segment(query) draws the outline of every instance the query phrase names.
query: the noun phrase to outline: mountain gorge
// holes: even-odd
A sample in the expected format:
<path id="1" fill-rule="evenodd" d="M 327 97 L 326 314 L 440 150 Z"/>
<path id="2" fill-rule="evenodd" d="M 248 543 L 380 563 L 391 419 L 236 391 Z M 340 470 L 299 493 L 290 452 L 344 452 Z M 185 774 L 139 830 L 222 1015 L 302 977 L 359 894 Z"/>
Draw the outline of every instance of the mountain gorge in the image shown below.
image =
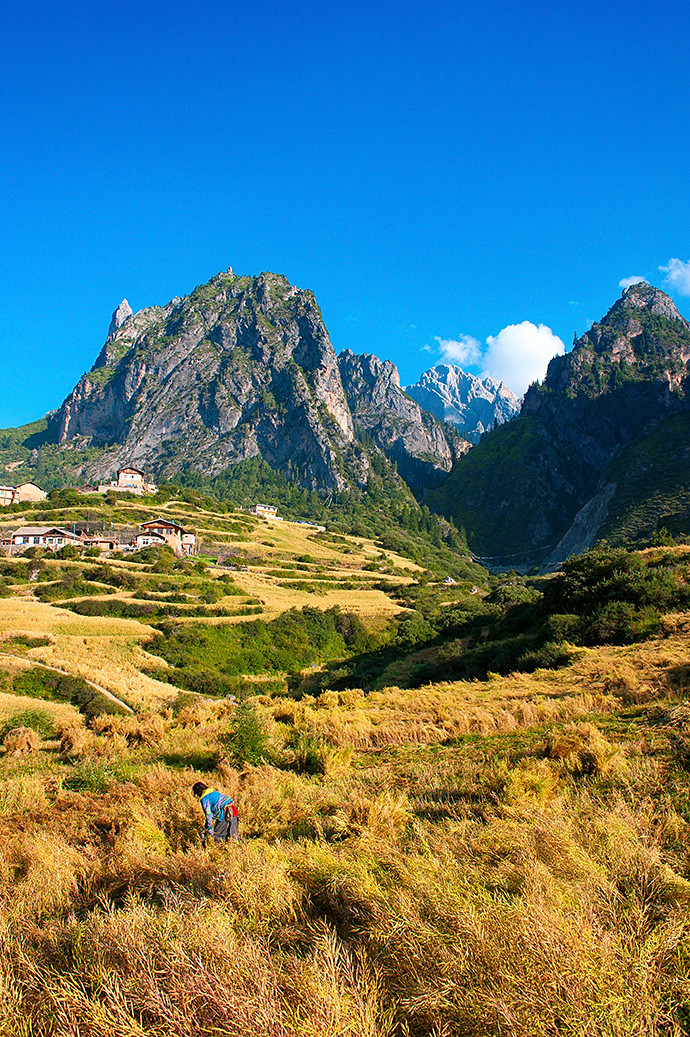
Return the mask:
<path id="1" fill-rule="evenodd" d="M 552 359 L 544 383 L 529 387 L 518 418 L 485 436 L 466 458 L 460 459 L 447 483 L 432 498 L 432 503 L 466 529 L 471 547 L 480 554 L 511 560 L 555 561 L 584 549 L 604 535 L 616 543 L 649 535 L 660 525 L 686 525 L 690 498 L 690 455 L 687 448 L 690 328 L 667 295 L 643 282 L 625 290 L 606 316 L 576 342 L 571 353 Z M 663 492 L 657 479 L 663 468 L 667 476 Z"/>

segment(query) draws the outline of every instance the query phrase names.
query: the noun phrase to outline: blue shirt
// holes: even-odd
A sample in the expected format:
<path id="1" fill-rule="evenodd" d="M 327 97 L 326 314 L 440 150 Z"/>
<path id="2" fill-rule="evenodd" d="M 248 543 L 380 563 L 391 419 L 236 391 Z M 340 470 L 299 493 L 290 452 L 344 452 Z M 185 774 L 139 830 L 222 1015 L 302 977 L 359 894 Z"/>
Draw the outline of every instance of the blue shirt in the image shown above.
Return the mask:
<path id="1" fill-rule="evenodd" d="M 215 823 L 221 819 L 224 810 L 226 806 L 233 804 L 233 799 L 229 796 L 223 794 L 215 790 L 208 790 L 201 798 L 201 805 L 206 817 L 206 827 L 209 833 L 213 834 L 214 827 Z"/>

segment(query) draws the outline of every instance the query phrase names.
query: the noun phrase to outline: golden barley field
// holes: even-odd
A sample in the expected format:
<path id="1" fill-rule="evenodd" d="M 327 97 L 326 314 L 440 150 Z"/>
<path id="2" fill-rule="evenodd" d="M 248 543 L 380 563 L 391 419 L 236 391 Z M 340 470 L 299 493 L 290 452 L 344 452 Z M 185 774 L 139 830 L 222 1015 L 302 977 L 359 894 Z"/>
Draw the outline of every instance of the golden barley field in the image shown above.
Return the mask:
<path id="1" fill-rule="evenodd" d="M 151 627 L 134 619 L 80 615 L 37 600 L 25 584 L 0 600 L 0 742 L 0 1028 L 1 1037 L 480 1037 L 682 1037 L 690 1032 L 690 620 L 684 612 L 668 613 L 655 636 L 630 645 L 579 647 L 563 668 L 364 692 L 357 687 L 296 697 L 247 685 L 245 701 L 194 695 L 142 674 Z M 37 662 L 94 682 L 126 701 L 133 713 L 87 717 L 73 704 L 11 693 L 16 679 Z M 201 812 L 190 786 L 201 779 L 235 797 L 243 836 L 237 844 L 201 846 Z M 328 609 L 330 598 L 296 591 L 302 602 Z M 10 737 L 19 725 L 35 732 L 30 747 Z M 257 532 L 258 539 L 289 537 L 285 529 Z"/>

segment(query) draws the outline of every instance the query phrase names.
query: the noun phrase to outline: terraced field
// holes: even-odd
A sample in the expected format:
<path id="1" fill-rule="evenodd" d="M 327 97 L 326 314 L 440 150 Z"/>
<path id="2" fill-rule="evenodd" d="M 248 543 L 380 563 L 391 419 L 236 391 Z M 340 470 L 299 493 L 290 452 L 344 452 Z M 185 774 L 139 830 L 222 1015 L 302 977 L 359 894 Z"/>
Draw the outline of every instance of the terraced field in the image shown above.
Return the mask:
<path id="1" fill-rule="evenodd" d="M 365 539 L 179 507 L 175 515 L 202 534 L 204 556 L 180 561 L 163 553 L 113 558 L 0 558 L 0 919 L 0 1036 L 63 1037 L 499 1037 L 684 1037 L 690 1017 L 690 622 L 686 547 L 597 556 L 566 574 L 572 614 L 543 615 L 548 590 L 516 580 L 450 583 Z M 576 638 L 552 667 L 401 686 L 342 686 L 347 658 L 413 676 L 409 659 L 436 653 L 448 619 L 459 666 L 473 638 L 521 637 L 528 617 Z M 199 806 L 189 790 L 199 778 L 230 793 L 240 808 L 240 844 L 201 847 Z M 309 685 L 328 667 L 339 690 Z M 610 629 L 620 643 L 590 643 Z M 457 609 L 475 624 L 466 638 Z"/>

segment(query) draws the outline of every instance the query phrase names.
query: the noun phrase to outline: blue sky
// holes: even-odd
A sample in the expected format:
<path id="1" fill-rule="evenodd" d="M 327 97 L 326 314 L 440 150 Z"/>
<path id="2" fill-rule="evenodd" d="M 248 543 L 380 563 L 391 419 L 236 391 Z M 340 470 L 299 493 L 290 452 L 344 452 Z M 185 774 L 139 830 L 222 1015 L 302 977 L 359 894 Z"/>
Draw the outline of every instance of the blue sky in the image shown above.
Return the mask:
<path id="1" fill-rule="evenodd" d="M 558 337 L 567 346 L 616 300 L 621 279 L 636 274 L 670 290 L 682 313 L 690 317 L 689 119 L 687 57 L 690 16 L 686 2 L 474 2 L 271 2 L 168 2 L 4 0 L 0 55 L 0 203 L 3 213 L 0 258 L 0 428 L 28 422 L 57 406 L 98 354 L 113 310 L 124 296 L 135 310 L 186 293 L 228 265 L 244 275 L 273 270 L 314 291 L 336 349 L 373 352 L 398 364 L 404 385 L 444 358 L 473 360 L 473 369 L 530 378 Z"/>

